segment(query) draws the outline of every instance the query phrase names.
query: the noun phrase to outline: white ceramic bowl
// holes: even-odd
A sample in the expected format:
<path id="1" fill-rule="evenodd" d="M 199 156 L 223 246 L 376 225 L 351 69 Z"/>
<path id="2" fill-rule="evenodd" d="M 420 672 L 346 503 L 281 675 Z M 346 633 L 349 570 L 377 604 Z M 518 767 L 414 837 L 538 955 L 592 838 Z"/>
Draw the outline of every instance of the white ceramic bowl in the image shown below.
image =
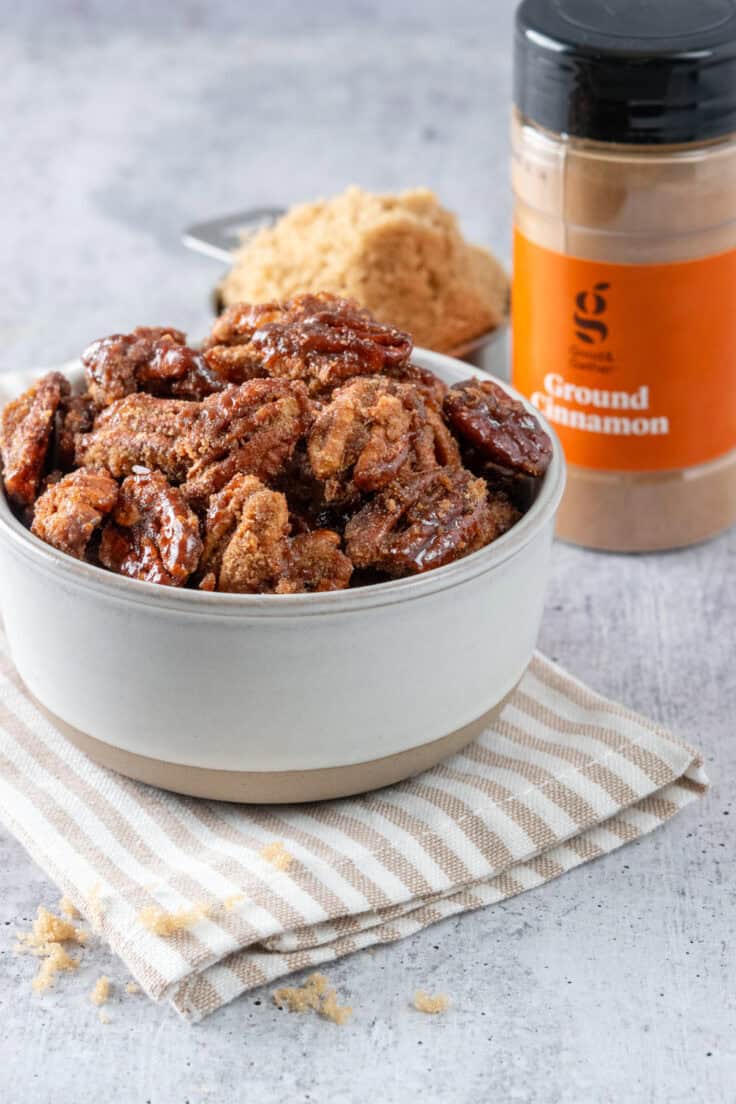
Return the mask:
<path id="1" fill-rule="evenodd" d="M 66 556 L 37 539 L 17 521 L 0 494 L 0 602 L 13 660 L 28 689 L 76 743 L 98 760 L 129 775 L 180 791 L 231 800 L 268 801 L 312 800 L 376 787 L 426 768 L 466 742 L 518 682 L 532 655 L 541 619 L 555 516 L 564 486 L 564 459 L 554 432 L 545 424 L 554 444 L 554 455 L 536 501 L 518 524 L 493 544 L 455 563 L 420 576 L 342 592 L 288 596 L 212 594 L 167 588 L 119 577 Z M 452 384 L 474 372 L 465 363 L 420 350 L 414 359 Z"/>

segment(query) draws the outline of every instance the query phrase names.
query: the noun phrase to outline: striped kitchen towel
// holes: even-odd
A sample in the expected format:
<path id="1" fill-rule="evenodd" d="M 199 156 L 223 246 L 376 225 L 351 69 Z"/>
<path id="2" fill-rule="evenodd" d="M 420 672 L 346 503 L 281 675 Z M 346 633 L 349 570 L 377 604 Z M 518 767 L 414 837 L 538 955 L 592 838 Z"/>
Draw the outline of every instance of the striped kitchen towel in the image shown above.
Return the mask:
<path id="1" fill-rule="evenodd" d="M 496 722 L 462 752 L 416 778 L 368 795 L 308 806 L 250 807 L 185 798 L 150 788 L 98 767 L 72 746 L 36 708 L 16 673 L 0 637 L 0 818 L 119 956 L 152 999 L 168 999 L 186 1019 L 199 1020 L 242 993 L 304 967 L 312 967 L 368 946 L 401 939 L 447 916 L 489 905 L 540 885 L 659 826 L 702 793 L 708 784 L 697 752 L 656 725 L 590 691 L 538 654 Z M 180 919 L 168 934 L 156 934 L 172 914 Z"/>

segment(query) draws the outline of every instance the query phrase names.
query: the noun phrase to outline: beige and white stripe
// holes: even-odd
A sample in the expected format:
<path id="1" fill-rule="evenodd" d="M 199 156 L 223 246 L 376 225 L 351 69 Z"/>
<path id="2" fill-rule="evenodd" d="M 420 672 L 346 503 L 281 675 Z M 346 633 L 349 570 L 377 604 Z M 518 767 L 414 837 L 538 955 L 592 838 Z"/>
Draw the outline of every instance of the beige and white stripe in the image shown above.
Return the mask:
<path id="1" fill-rule="evenodd" d="M 376 793 L 314 806 L 251 807 L 188 799 L 146 787 L 98 767 L 70 745 L 34 705 L 15 672 L 0 637 L 0 818 L 102 935 L 153 999 L 169 999 L 185 1017 L 196 1021 L 242 993 L 301 968 L 314 966 L 371 945 L 401 939 L 443 918 L 494 903 L 537 886 L 652 830 L 702 793 L 707 784 L 697 752 L 652 723 L 596 695 L 538 654 L 497 722 L 464 751 L 417 778 Z M 169 911 L 202 903 L 208 914 L 191 929 L 164 939 L 153 934 L 137 919 L 144 905 L 157 904 Z M 278 870 L 261 855 L 265 845 L 279 840 L 293 858 L 288 870 Z"/>

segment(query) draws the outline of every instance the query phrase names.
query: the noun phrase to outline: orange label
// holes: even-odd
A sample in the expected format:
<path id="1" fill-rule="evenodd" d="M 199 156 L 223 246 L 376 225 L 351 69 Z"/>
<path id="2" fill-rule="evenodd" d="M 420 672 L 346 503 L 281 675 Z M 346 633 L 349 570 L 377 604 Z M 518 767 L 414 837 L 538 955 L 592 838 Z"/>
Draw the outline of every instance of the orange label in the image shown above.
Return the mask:
<path id="1" fill-rule="evenodd" d="M 513 299 L 513 384 L 539 408 L 558 432 L 569 462 L 594 469 L 647 471 L 689 467 L 715 458 L 736 447 L 736 250 L 691 262 L 649 265 L 606 264 L 568 257 L 534 244 L 515 231 Z"/>

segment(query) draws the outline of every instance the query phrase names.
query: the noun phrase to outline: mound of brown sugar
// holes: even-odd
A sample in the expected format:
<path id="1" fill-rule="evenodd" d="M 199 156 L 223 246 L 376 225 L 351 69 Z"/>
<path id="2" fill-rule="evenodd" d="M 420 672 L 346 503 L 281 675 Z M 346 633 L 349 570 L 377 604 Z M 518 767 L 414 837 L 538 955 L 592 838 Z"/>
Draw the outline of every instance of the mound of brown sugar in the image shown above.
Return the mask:
<path id="1" fill-rule="evenodd" d="M 274 226 L 257 232 L 236 254 L 234 266 L 219 288 L 224 304 L 281 300 L 303 292 L 327 291 L 358 301 L 381 321 L 412 333 L 417 345 L 441 351 L 452 351 L 503 322 L 508 312 L 508 278 L 500 263 L 485 250 L 464 240 L 454 215 L 442 207 L 431 190 L 417 189 L 394 195 L 372 194 L 353 186 L 337 197 L 292 207 Z"/>

